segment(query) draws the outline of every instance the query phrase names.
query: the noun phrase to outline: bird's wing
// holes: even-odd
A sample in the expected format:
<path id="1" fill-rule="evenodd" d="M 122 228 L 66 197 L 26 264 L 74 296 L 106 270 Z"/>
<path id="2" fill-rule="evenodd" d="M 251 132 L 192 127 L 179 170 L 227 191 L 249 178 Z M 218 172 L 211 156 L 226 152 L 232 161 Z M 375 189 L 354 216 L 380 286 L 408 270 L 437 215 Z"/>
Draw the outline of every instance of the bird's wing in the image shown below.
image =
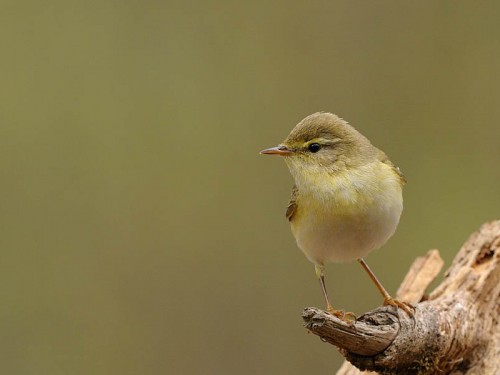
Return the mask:
<path id="1" fill-rule="evenodd" d="M 402 185 L 406 185 L 407 181 L 405 177 L 399 167 L 398 167 L 388 158 L 386 154 L 379 150 L 379 157 L 381 162 L 390 166 L 399 177 Z"/>
<path id="2" fill-rule="evenodd" d="M 298 193 L 298 189 L 295 184 L 294 184 L 292 188 L 291 197 L 288 205 L 286 211 L 286 218 L 290 221 L 292 220 L 293 216 L 296 211 L 297 207 L 297 203 L 296 200 Z"/>

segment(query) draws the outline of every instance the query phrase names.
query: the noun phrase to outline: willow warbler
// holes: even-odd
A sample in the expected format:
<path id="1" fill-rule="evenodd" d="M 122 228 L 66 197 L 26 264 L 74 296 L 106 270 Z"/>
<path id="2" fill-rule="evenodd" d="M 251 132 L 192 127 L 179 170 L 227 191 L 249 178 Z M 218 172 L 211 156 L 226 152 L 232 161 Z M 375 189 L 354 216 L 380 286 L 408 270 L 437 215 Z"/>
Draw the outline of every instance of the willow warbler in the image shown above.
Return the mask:
<path id="1" fill-rule="evenodd" d="M 379 281 L 363 259 L 373 250 L 380 248 L 394 233 L 398 224 L 403 207 L 402 188 L 405 183 L 405 179 L 400 171 L 383 152 L 372 145 L 369 140 L 338 116 L 330 113 L 318 112 L 307 117 L 297 124 L 285 140 L 278 146 L 261 151 L 261 154 L 278 155 L 283 157 L 295 181 L 286 215 L 291 224 L 291 229 L 299 247 L 314 265 L 326 303 L 328 311 L 342 319 L 347 319 L 354 314 L 333 309 L 329 301 L 324 280 L 324 265 L 328 262 L 341 262 L 357 260 L 369 275 L 383 296 L 384 304 L 399 307 L 411 314 L 410 305 L 393 299 Z"/>

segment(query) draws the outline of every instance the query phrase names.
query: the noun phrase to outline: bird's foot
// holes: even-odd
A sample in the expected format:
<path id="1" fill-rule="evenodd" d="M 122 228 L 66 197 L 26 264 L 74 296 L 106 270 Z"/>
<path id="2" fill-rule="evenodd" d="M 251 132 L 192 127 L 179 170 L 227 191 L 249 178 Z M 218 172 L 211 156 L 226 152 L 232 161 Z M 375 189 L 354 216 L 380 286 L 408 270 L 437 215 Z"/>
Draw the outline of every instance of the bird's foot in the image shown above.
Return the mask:
<path id="1" fill-rule="evenodd" d="M 397 308 L 404 310 L 412 319 L 416 319 L 414 317 L 415 306 L 411 304 L 406 302 L 400 301 L 391 297 L 384 300 L 384 306 L 389 306 L 387 305 L 393 306 Z"/>
<path id="2" fill-rule="evenodd" d="M 354 313 L 350 312 L 346 312 L 342 310 L 338 310 L 334 309 L 330 304 L 328 307 L 327 305 L 327 311 L 332 315 L 349 324 L 351 324 L 355 323 L 357 318 L 356 317 Z"/>

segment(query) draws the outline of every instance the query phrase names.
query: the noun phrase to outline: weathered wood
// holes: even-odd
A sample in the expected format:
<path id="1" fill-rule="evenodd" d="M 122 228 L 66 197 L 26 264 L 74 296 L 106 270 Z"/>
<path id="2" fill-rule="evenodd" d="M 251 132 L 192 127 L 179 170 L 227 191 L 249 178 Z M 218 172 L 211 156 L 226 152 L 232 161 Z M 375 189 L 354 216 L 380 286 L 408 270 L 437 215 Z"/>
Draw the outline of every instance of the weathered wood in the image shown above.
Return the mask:
<path id="1" fill-rule="evenodd" d="M 354 324 L 347 323 L 335 317 L 328 313 L 316 308 L 306 308 L 303 313 L 303 318 L 306 323 L 306 328 L 312 332 L 320 336 L 322 340 L 340 347 L 349 348 L 353 352 L 359 355 L 368 356 L 374 355 L 383 351 L 392 343 L 397 335 L 399 328 L 397 317 L 383 311 L 380 311 L 360 317 Z"/>
<path id="2" fill-rule="evenodd" d="M 442 262 L 436 251 L 431 251 L 424 257 L 415 261 L 398 292 L 398 297 L 416 305 L 414 320 L 405 313 L 390 307 L 381 307 L 360 317 L 356 322 L 348 324 L 327 313 L 315 308 L 304 309 L 303 317 L 306 327 L 324 340 L 337 346 L 346 359 L 360 369 L 374 371 L 381 374 L 500 374 L 500 220 L 482 225 L 480 230 L 471 236 L 459 252 L 445 276 L 444 280 L 428 298 L 424 297 L 425 290 L 439 271 Z M 336 375 L 356 375 L 364 373 L 345 363 Z"/>
<path id="3" fill-rule="evenodd" d="M 444 262 L 440 256 L 438 250 L 430 250 L 425 256 L 419 257 L 414 261 L 396 294 L 396 298 L 407 302 L 414 305 L 420 303 L 425 296 L 425 293 L 428 287 L 437 276 L 441 270 L 444 264 Z"/>

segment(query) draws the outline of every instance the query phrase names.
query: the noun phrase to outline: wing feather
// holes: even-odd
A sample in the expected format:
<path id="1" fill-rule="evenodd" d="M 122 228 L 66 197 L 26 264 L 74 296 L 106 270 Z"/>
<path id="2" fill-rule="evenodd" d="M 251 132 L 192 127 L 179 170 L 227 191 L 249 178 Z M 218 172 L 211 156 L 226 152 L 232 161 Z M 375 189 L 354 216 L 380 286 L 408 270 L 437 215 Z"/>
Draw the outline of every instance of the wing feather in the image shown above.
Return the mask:
<path id="1" fill-rule="evenodd" d="M 286 218 L 290 221 L 291 221 L 297 209 L 297 204 L 296 200 L 298 193 L 298 189 L 294 183 L 292 190 L 290 200 L 286 210 Z"/>
<path id="2" fill-rule="evenodd" d="M 405 177 L 399 167 L 398 167 L 389 159 L 385 153 L 379 150 L 379 160 L 383 163 L 389 165 L 399 177 L 402 185 L 406 185 L 407 181 Z"/>

